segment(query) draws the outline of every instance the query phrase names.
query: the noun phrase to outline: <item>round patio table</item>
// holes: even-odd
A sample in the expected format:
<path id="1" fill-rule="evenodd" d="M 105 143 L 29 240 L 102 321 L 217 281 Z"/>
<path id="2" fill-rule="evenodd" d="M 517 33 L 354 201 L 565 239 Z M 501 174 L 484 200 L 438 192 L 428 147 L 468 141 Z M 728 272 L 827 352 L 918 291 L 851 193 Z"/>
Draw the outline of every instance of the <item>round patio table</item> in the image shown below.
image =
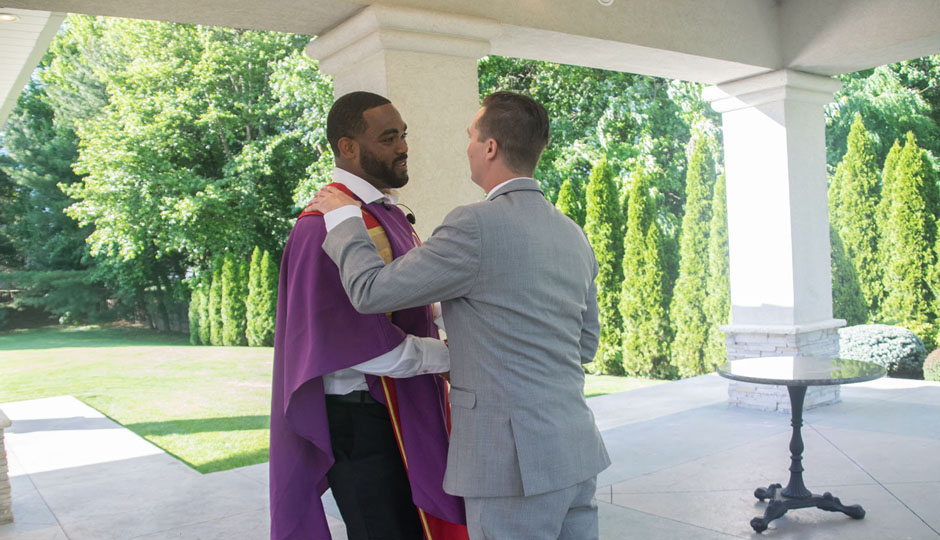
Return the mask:
<path id="1" fill-rule="evenodd" d="M 860 505 L 845 506 L 827 491 L 822 495 L 812 494 L 805 486 L 803 479 L 802 457 L 804 446 L 801 434 L 803 407 L 807 386 L 849 384 L 877 379 L 885 375 L 885 368 L 870 362 L 835 358 L 803 356 L 780 356 L 741 359 L 727 362 L 718 368 L 718 373 L 725 378 L 744 382 L 787 386 L 790 399 L 792 415 L 791 419 L 792 431 L 789 447 L 791 453 L 790 476 L 787 486 L 781 489 L 781 484 L 773 484 L 766 488 L 757 488 L 754 493 L 756 499 L 770 501 L 763 516 L 752 519 L 750 523 L 755 532 L 759 533 L 767 529 L 770 522 L 782 516 L 792 509 L 813 507 L 832 512 L 841 512 L 855 519 L 864 519 L 865 512 Z"/>

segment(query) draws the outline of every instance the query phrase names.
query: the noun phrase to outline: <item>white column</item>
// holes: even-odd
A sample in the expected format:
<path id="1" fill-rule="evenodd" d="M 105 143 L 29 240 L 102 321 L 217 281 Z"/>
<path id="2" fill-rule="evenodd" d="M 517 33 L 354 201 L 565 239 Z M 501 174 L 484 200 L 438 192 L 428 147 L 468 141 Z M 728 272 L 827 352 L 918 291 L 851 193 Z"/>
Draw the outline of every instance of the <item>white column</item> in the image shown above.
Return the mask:
<path id="1" fill-rule="evenodd" d="M 731 288 L 732 324 L 721 328 L 726 332 L 729 358 L 787 355 L 835 355 L 838 351 L 838 330 L 846 321 L 832 318 L 832 304 L 828 218 L 824 108 L 841 85 L 835 79 L 794 71 L 782 70 L 707 88 L 704 95 L 716 111 L 722 113 L 726 170 Z M 790 409 L 785 389 L 732 383 L 728 392 L 733 404 L 766 409 Z M 806 408 L 838 400 L 838 387 L 815 387 L 806 394 Z"/>
<path id="2" fill-rule="evenodd" d="M 417 218 L 416 229 L 425 239 L 452 208 L 461 204 L 481 200 L 484 194 L 470 179 L 466 155 L 467 137 L 466 130 L 479 106 L 477 60 L 489 53 L 490 40 L 498 31 L 498 25 L 490 20 L 411 9 L 372 5 L 315 39 L 307 47 L 307 54 L 318 61 L 320 70 L 333 76 L 335 97 L 357 90 L 371 91 L 388 97 L 400 112 L 408 127 L 410 183 L 402 190 L 402 201 L 413 210 Z"/>

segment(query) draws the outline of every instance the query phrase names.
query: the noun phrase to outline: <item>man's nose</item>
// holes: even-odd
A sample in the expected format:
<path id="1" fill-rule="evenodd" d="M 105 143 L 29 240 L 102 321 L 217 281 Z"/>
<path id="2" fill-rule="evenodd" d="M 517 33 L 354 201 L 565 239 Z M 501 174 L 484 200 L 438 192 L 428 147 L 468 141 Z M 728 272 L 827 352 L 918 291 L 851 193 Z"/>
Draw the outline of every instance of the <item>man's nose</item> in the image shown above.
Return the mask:
<path id="1" fill-rule="evenodd" d="M 398 139 L 399 142 L 396 149 L 396 152 L 400 154 L 405 153 L 407 153 L 408 149 L 408 145 L 406 140 L 402 138 Z"/>

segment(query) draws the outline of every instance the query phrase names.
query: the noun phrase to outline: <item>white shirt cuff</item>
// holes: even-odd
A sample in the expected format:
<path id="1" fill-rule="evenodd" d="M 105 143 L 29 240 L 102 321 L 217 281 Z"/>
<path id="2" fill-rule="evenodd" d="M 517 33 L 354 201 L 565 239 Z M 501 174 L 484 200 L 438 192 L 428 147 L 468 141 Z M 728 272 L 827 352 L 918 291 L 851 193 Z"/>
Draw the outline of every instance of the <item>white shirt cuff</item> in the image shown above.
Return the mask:
<path id="1" fill-rule="evenodd" d="M 446 372 L 450 370 L 449 351 L 442 341 L 437 339 L 407 335 L 404 341 L 391 351 L 365 362 L 350 368 L 361 373 L 399 378 L 405 378 L 423 374 Z"/>
<path id="2" fill-rule="evenodd" d="M 361 219 L 362 213 L 361 208 L 355 205 L 346 205 L 324 214 L 324 219 L 327 232 L 331 230 L 347 219 L 358 217 Z"/>

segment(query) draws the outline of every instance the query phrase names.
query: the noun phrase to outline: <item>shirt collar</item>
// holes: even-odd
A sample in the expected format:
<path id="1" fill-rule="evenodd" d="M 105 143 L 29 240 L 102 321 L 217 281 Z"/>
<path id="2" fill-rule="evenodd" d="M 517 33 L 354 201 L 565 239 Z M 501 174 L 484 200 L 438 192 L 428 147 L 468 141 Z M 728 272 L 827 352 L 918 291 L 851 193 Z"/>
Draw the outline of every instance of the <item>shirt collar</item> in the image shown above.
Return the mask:
<path id="1" fill-rule="evenodd" d="M 490 200 L 492 196 L 496 194 L 498 190 L 510 183 L 516 180 L 525 179 L 533 179 L 530 177 L 517 177 L 506 181 L 496 186 L 488 192 L 486 196 L 486 200 Z"/>
<path id="2" fill-rule="evenodd" d="M 392 204 L 396 204 L 398 200 L 398 193 L 392 189 L 384 193 L 365 180 L 350 172 L 340 168 L 334 168 L 333 173 L 333 182 L 342 184 L 348 188 L 360 199 L 367 204 L 378 202 L 384 200 Z"/>

